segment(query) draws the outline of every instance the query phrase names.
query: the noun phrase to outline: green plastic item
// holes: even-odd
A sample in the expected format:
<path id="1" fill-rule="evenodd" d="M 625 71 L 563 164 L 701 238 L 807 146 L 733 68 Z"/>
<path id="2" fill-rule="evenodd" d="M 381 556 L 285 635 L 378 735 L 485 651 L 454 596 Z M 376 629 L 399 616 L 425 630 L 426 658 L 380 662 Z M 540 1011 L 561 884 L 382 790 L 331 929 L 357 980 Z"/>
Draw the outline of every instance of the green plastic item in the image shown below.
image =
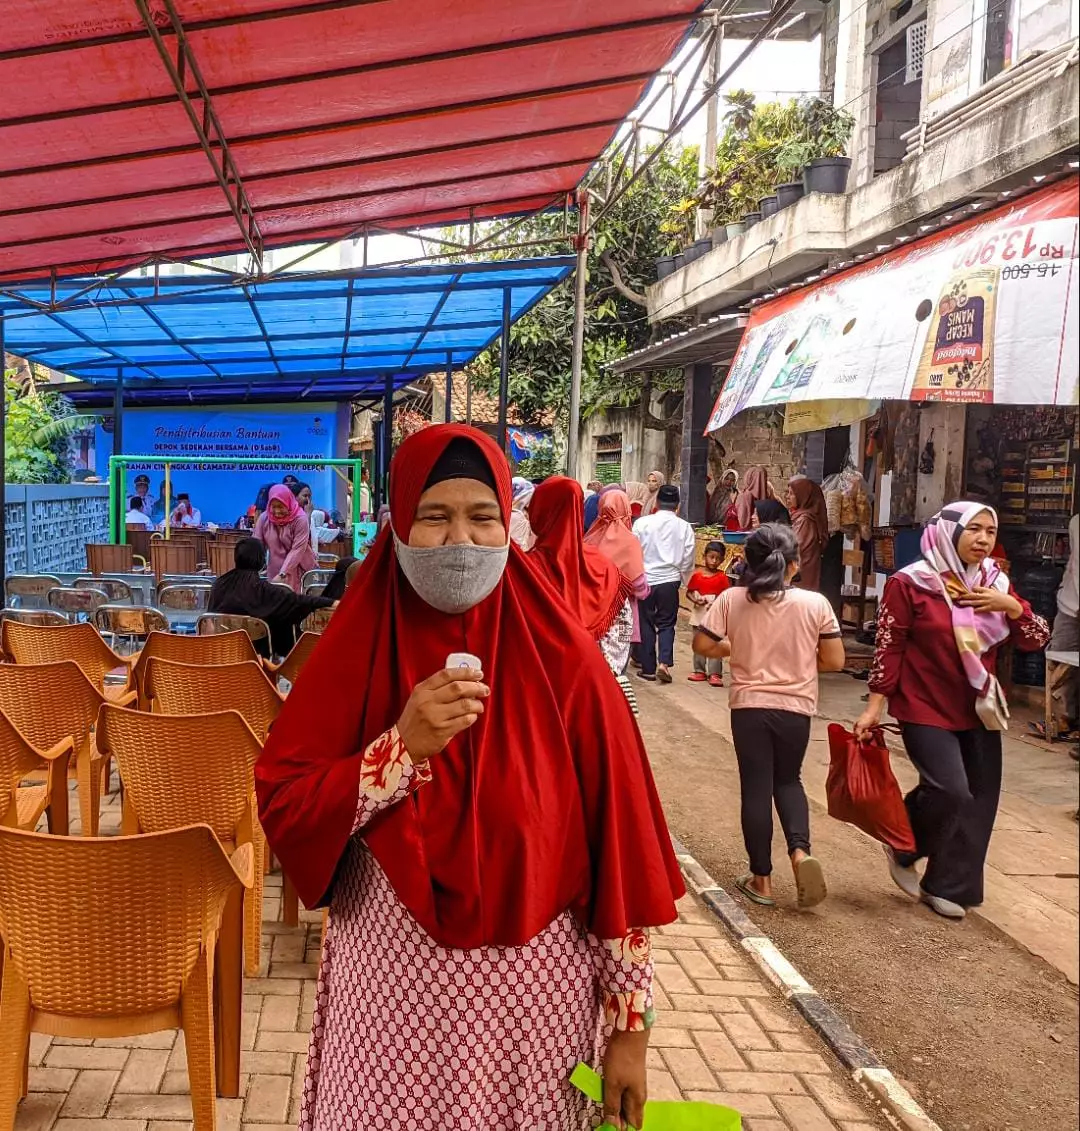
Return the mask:
<path id="1" fill-rule="evenodd" d="M 742 1125 L 740 1113 L 728 1107 L 702 1102 L 647 1101 L 645 1111 L 645 1126 L 643 1131 L 741 1131 Z M 570 1077 L 571 1083 L 596 1103 L 602 1103 L 602 1081 L 600 1076 L 586 1064 L 579 1063 Z M 614 1131 L 609 1123 L 605 1123 L 598 1131 Z"/>

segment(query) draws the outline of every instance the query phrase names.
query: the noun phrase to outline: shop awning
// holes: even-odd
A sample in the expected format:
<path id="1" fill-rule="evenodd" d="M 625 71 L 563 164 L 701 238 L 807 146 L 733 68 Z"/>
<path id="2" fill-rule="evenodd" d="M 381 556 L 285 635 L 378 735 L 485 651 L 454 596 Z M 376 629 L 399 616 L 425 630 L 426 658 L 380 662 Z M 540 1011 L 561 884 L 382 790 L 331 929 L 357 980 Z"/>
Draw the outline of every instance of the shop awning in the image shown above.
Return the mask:
<path id="1" fill-rule="evenodd" d="M 346 237 L 364 230 L 430 226 L 519 213 L 562 204 L 683 38 L 701 0 L 428 0 L 203 0 L 7 0 L 0 23 L 0 279 L 96 273 L 166 255 L 186 259 Z"/>
<path id="2" fill-rule="evenodd" d="M 146 277 L 134 276 L 95 285 L 84 280 L 19 285 L 20 300 L 0 293 L 5 345 L 10 351 L 81 380 L 86 385 L 70 392 L 83 404 L 111 403 L 112 391 L 121 381 L 127 405 L 172 401 L 194 392 L 200 402 L 242 399 L 342 399 L 384 392 L 388 381 L 398 387 L 423 374 L 463 366 L 497 338 L 502 329 L 505 302 L 512 323 L 569 274 L 575 259 L 567 257 L 286 276 L 247 286 L 221 284 L 215 275 Z"/>
<path id="3" fill-rule="evenodd" d="M 744 408 L 810 401 L 880 399 L 969 403 L 1076 405 L 1080 367 L 1080 305 L 1078 197 L 1080 179 L 1073 176 L 996 209 L 972 214 L 968 220 L 755 307 L 706 429 L 713 434 Z"/>

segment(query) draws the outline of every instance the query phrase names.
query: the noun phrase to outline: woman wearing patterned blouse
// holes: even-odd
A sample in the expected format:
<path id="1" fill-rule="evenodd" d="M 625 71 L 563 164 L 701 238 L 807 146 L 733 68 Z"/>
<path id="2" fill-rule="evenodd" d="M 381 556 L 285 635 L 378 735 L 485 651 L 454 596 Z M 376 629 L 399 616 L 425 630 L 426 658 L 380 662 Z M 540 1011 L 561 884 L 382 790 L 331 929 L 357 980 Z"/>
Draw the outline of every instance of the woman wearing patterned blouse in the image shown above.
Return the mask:
<path id="1" fill-rule="evenodd" d="M 855 726 L 856 735 L 866 735 L 879 724 L 887 701 L 890 713 L 899 721 L 907 754 L 919 772 L 919 783 L 905 799 L 918 849 L 905 855 L 886 848 L 892 880 L 910 897 L 922 900 L 943 917 L 958 919 L 983 902 L 983 871 L 999 800 L 1002 771 L 1001 731 L 1007 724 L 1007 708 L 995 672 L 998 648 L 1009 639 L 1021 651 L 1036 651 L 1046 646 L 1050 629 L 1015 592 L 992 556 L 998 532 L 997 513 L 981 503 L 960 501 L 947 506 L 927 523 L 921 542 L 922 558 L 889 579 L 878 615 L 877 649 L 869 683 L 869 704 Z M 925 857 L 928 863 L 921 881 L 913 865 Z"/>
<path id="2" fill-rule="evenodd" d="M 321 644 L 289 697 L 255 772 L 261 820 L 271 846 L 309 908 L 329 902 L 330 917 L 322 958 L 300 1124 L 302 1131 L 512 1131 L 583 1131 L 603 1116 L 616 1127 L 641 1126 L 645 1093 L 645 1052 L 654 1008 L 648 928 L 674 920 L 681 883 L 641 739 L 592 637 L 538 579 L 508 534 L 512 490 L 505 458 L 494 442 L 469 427 L 448 424 L 423 430 L 401 444 L 391 469 L 391 515 Z M 572 1089 L 567 1078 L 580 1060 L 602 1069 L 605 1085 L 602 1113 Z M 463 652 L 484 669 L 447 667 Z"/>

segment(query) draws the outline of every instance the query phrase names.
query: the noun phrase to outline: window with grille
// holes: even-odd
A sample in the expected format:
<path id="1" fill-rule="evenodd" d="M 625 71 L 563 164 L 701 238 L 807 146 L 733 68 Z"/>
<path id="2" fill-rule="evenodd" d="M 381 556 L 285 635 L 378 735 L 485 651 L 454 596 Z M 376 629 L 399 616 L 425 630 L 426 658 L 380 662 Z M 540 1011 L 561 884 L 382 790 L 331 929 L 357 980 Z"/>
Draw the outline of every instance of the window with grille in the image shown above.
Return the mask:
<path id="1" fill-rule="evenodd" d="M 905 84 L 914 82 L 922 78 L 923 74 L 927 32 L 927 22 L 924 20 L 909 26 L 906 30 L 906 53 Z"/>
<path id="2" fill-rule="evenodd" d="M 616 483 L 621 481 L 622 475 L 621 465 L 622 447 L 622 437 L 621 433 L 596 436 L 594 443 L 594 478 L 604 484 Z"/>

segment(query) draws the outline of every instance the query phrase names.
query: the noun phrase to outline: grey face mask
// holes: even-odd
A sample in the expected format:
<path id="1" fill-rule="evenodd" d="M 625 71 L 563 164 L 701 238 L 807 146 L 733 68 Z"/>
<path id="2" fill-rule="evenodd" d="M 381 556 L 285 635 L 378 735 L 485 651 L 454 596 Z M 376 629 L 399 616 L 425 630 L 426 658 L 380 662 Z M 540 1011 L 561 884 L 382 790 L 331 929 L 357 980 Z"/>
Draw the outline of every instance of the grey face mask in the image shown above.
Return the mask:
<path id="1" fill-rule="evenodd" d="M 414 547 L 400 541 L 395 535 L 394 541 L 397 559 L 406 578 L 416 593 L 424 602 L 443 613 L 460 614 L 477 605 L 493 592 L 502 576 L 508 559 L 509 546 L 491 547 L 468 544 L 427 547 Z"/>

